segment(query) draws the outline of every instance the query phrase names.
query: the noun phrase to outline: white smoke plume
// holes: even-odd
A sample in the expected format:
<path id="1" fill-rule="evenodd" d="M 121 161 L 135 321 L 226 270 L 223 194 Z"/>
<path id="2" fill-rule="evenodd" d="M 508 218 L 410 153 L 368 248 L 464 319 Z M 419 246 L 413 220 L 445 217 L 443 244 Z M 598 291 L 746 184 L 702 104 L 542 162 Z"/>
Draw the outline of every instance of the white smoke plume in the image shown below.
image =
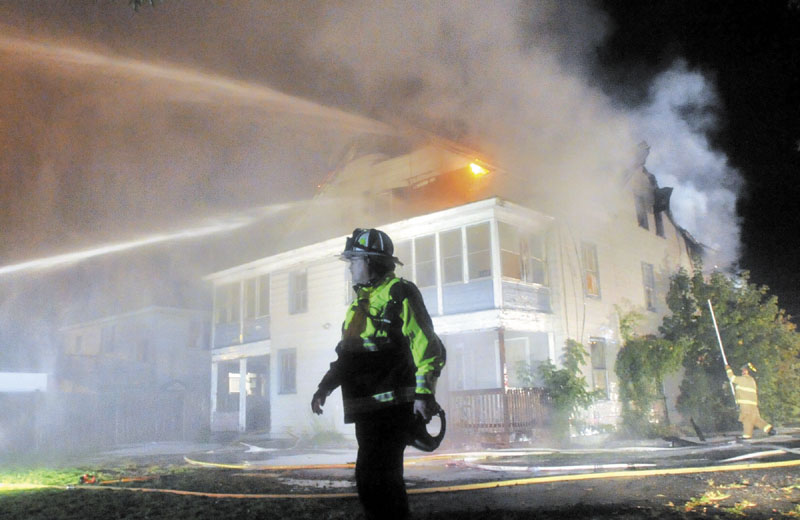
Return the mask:
<path id="1" fill-rule="evenodd" d="M 729 165 L 726 156 L 712 148 L 706 136 L 718 123 L 716 115 L 719 106 L 713 84 L 701 73 L 688 71 L 685 63 L 678 61 L 671 69 L 658 76 L 651 86 L 648 104 L 633 114 L 636 130 L 652 145 L 647 164 L 662 185 L 675 186 L 671 207 L 680 224 L 692 233 L 712 251 L 710 259 L 721 267 L 731 264 L 737 259 L 739 248 L 739 224 L 735 206 L 742 182 L 739 173 Z"/>
<path id="2" fill-rule="evenodd" d="M 572 201 L 575 208 L 595 191 L 593 187 L 632 165 L 638 143 L 646 140 L 651 150 L 647 166 L 662 186 L 673 186 L 672 209 L 678 223 L 716 251 L 722 265 L 737 259 L 739 233 L 733 206 L 741 184 L 738 175 L 705 137 L 717 122 L 713 116 L 718 106 L 711 80 L 679 63 L 656 79 L 644 107 L 624 107 L 599 86 L 596 52 L 612 28 L 607 16 L 592 4 L 551 0 L 487 2 L 417 0 L 412 2 L 335 0 L 290 2 L 227 3 L 223 5 L 165 2 L 139 13 L 104 6 L 28 6 L 27 19 L 10 6 L 0 8 L 9 24 L 21 16 L 18 27 L 49 27 L 47 36 L 70 34 L 63 45 L 85 47 L 88 40 L 102 53 L 209 71 L 217 75 L 263 84 L 328 105 L 373 115 L 389 123 L 412 123 L 483 150 L 518 177 L 526 179 L 533 194 Z M 302 197 L 299 180 L 313 187 L 312 174 L 288 176 L 280 172 L 304 169 L 296 162 L 329 154 L 334 147 L 329 135 L 304 139 L 302 150 L 285 143 L 275 147 L 294 158 L 265 177 L 271 159 L 260 148 L 270 148 L 265 113 L 231 116 L 227 107 L 180 103 L 164 108 L 168 99 L 182 99 L 188 92 L 179 85 L 147 78 L 147 89 L 161 94 L 141 96 L 139 82 L 111 75 L 114 90 L 97 110 L 65 98 L 66 110 L 35 109 L 52 144 L 17 161 L 36 174 L 23 179 L 23 185 L 36 183 L 36 199 L 58 207 L 64 197 L 50 192 L 82 189 L 66 169 L 75 156 L 88 156 L 99 182 L 111 185 L 134 208 L 142 190 L 137 181 L 143 170 L 168 189 L 148 206 L 156 216 L 170 216 L 165 208 L 187 207 L 172 194 L 182 189 L 215 211 L 257 204 L 267 194 L 278 199 Z M 94 76 L 106 87 L 104 76 L 78 68 L 65 84 L 88 90 L 96 100 L 97 83 L 80 83 Z M 18 219 L 29 238 L 46 225 L 39 218 Z M 53 97 L 34 85 L 35 100 L 64 97 L 71 89 L 60 88 Z M 114 100 L 127 96 L 129 109 L 107 115 Z M 75 142 L 75 135 L 94 136 L 90 146 Z M 26 209 L 24 193 L 8 200 Z M 28 168 L 29 156 L 46 158 Z M 302 135 L 301 124 L 291 129 L 294 137 Z M 181 157 L 175 150 L 195 150 Z M 29 211 L 34 216 L 54 213 Z M 20 97 L 20 88 L 8 90 Z M 21 246 L 35 241 L 22 238 Z"/>
<path id="3" fill-rule="evenodd" d="M 444 3 L 434 1 L 409 3 L 383 2 L 347 2 L 330 4 L 307 48 L 321 59 L 329 60 L 353 73 L 368 108 L 385 118 L 398 117 L 444 129 L 456 137 L 488 151 L 550 196 L 571 201 L 574 208 L 601 183 L 633 164 L 636 143 L 646 141 L 652 150 L 646 165 L 662 186 L 673 186 L 672 209 L 677 222 L 713 250 L 713 261 L 722 267 L 737 259 L 739 232 L 734 206 L 740 183 L 738 173 L 729 166 L 724 155 L 712 149 L 706 135 L 717 122 L 713 115 L 718 106 L 711 80 L 679 63 L 652 83 L 648 103 L 638 108 L 622 108 L 597 86 L 591 75 L 594 49 L 606 33 L 605 17 L 597 10 L 567 2 Z"/>

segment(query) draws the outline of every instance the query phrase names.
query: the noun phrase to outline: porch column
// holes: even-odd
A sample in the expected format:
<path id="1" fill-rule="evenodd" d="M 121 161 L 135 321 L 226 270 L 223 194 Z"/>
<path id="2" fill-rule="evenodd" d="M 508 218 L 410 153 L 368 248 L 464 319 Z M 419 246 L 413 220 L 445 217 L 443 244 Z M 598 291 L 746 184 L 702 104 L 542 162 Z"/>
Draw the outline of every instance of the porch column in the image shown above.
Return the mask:
<path id="1" fill-rule="evenodd" d="M 244 432 L 246 429 L 246 402 L 247 380 L 247 358 L 240 358 L 239 365 L 239 399 L 238 426 L 239 432 Z"/>
<path id="2" fill-rule="evenodd" d="M 504 340 L 504 330 L 501 326 L 498 330 L 498 351 L 502 389 L 501 398 L 503 414 L 503 428 L 507 439 L 510 435 L 510 417 L 507 392 L 508 388 L 508 376 L 506 362 L 506 356 Z"/>
<path id="3" fill-rule="evenodd" d="M 211 372 L 210 395 L 210 418 L 209 416 L 210 423 L 213 427 L 214 420 L 214 416 L 217 410 L 218 374 L 218 363 L 212 361 L 211 366 Z"/>

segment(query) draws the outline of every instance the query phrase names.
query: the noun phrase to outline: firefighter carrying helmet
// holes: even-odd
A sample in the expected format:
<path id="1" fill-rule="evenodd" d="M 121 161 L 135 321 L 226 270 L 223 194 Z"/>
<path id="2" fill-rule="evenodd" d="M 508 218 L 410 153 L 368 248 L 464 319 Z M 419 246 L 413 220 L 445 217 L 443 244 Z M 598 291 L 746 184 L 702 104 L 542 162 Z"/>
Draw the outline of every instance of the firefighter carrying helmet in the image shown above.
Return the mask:
<path id="1" fill-rule="evenodd" d="M 390 259 L 400 265 L 404 265 L 399 259 L 393 256 L 394 252 L 393 244 L 390 238 L 385 232 L 375 229 L 368 229 L 356 228 L 353 232 L 351 236 L 347 238 L 345 248 L 341 255 L 342 259 L 349 259 L 353 257 L 362 255 L 383 257 Z"/>
<path id="2" fill-rule="evenodd" d="M 444 438 L 446 430 L 446 418 L 444 410 L 440 407 L 438 411 L 435 415 L 439 416 L 441 424 L 440 431 L 436 436 L 432 436 L 427 430 L 427 423 L 420 417 L 415 415 L 411 428 L 408 433 L 407 445 L 412 446 L 422 451 L 431 452 L 438 448 Z"/>

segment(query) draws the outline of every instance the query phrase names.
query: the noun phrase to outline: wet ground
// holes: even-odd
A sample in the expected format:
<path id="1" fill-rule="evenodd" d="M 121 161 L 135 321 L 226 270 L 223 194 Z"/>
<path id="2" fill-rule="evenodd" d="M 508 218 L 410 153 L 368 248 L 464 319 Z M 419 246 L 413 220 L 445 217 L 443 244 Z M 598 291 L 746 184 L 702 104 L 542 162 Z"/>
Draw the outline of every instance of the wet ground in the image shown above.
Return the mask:
<path id="1" fill-rule="evenodd" d="M 406 477 L 412 509 L 417 518 L 709 518 L 800 518 L 800 431 L 786 434 L 743 443 L 731 438 L 718 438 L 696 445 L 678 446 L 675 442 L 611 443 L 575 449 L 445 450 L 432 455 L 407 449 Z M 354 448 L 302 449 L 264 440 L 253 439 L 222 445 L 154 444 L 135 446 L 100 454 L 83 462 L 96 468 L 126 467 L 144 480 L 106 484 L 0 497 L 0 518 L 267 518 L 361 518 L 353 482 Z"/>

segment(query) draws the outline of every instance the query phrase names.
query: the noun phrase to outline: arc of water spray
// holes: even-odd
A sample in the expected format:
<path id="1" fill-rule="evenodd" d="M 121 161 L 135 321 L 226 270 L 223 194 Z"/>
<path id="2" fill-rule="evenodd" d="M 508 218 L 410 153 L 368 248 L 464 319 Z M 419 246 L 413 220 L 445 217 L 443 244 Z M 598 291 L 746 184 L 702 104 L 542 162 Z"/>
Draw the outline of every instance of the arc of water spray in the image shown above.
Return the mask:
<path id="1" fill-rule="evenodd" d="M 166 81 L 200 89 L 204 91 L 251 101 L 271 110 L 290 113 L 334 122 L 342 126 L 369 133 L 395 135 L 398 131 L 379 121 L 326 106 L 272 89 L 262 85 L 234 79 L 220 75 L 207 73 L 173 64 L 163 65 L 124 57 L 108 55 L 49 42 L 43 42 L 10 36 L 0 35 L 0 52 L 13 53 L 31 59 L 45 60 L 56 64 L 81 66 L 118 73 L 129 73 L 143 78 Z M 0 24 L 0 33 L 4 27 Z"/>
<path id="2" fill-rule="evenodd" d="M 150 235 L 139 239 L 102 245 L 88 249 L 51 256 L 0 267 L 0 276 L 31 271 L 38 271 L 76 263 L 87 259 L 165 242 L 184 240 L 230 231 L 244 227 L 268 216 L 275 214 L 293 207 L 294 203 L 285 203 L 260 208 L 239 214 L 218 219 L 213 219 L 204 224 L 175 231 Z"/>

